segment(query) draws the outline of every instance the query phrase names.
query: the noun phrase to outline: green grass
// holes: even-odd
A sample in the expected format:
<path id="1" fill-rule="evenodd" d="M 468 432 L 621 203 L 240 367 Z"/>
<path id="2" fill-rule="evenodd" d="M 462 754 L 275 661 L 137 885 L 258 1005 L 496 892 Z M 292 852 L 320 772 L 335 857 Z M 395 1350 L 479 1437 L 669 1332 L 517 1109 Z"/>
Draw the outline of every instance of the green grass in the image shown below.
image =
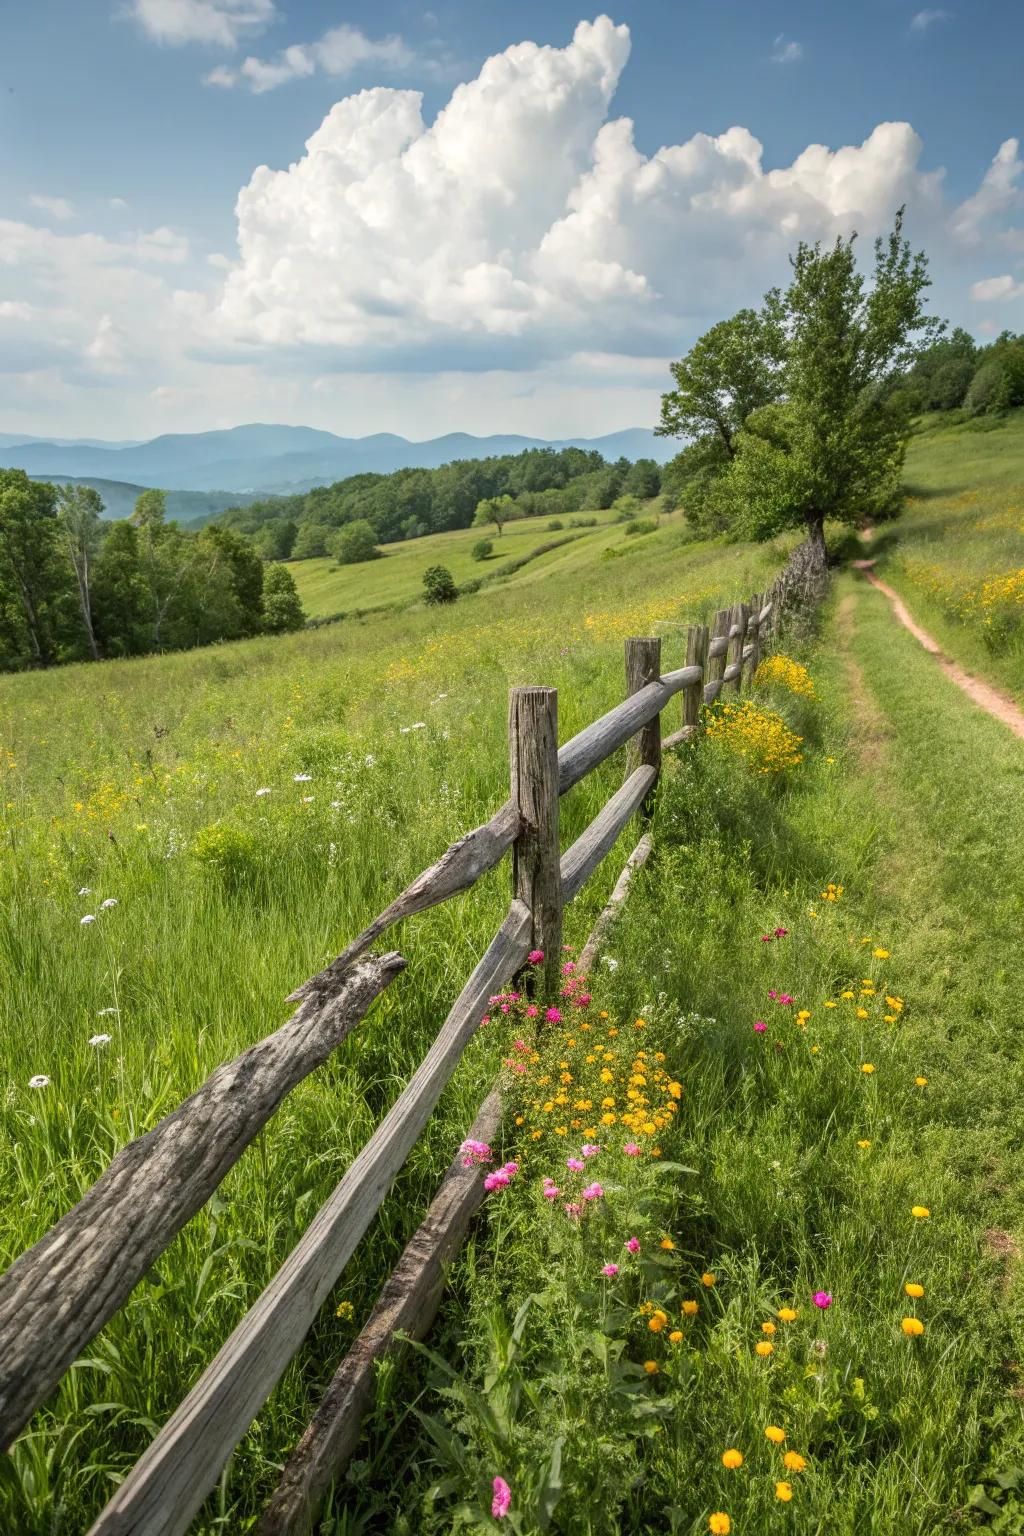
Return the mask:
<path id="1" fill-rule="evenodd" d="M 500 537 L 491 529 L 465 529 L 382 546 L 382 559 L 351 566 L 340 566 L 331 558 L 296 561 L 290 567 L 309 618 L 321 618 L 392 605 L 403 606 L 423 600 L 422 572 L 436 563 L 448 567 L 458 585 L 479 581 L 502 584 L 505 565 L 523 560 L 553 542 L 563 542 L 560 549 L 529 563 L 529 579 L 554 564 L 590 564 L 608 548 L 621 546 L 627 525 L 615 522 L 615 512 L 608 510 L 578 514 L 598 521 L 595 528 L 571 528 L 571 516 L 563 517 L 561 530 L 548 530 L 548 516 L 508 524 Z M 494 553 L 482 562 L 472 559 L 472 547 L 484 538 L 492 540 Z"/>

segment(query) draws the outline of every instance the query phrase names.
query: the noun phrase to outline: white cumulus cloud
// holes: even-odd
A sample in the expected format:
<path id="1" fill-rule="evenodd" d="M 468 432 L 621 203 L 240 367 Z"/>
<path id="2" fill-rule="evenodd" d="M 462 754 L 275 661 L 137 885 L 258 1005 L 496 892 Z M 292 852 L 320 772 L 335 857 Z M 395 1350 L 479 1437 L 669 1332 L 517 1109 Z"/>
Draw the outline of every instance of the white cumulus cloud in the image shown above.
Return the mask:
<path id="1" fill-rule="evenodd" d="M 30 205 L 62 223 L 75 217 L 75 210 L 73 204 L 67 199 L 38 194 L 32 194 L 29 198 Z"/>
<path id="2" fill-rule="evenodd" d="M 160 43 L 178 46 L 194 42 L 230 48 L 236 47 L 242 38 L 260 34 L 277 16 L 275 0 L 129 0 L 129 13 L 150 36 Z"/>
<path id="3" fill-rule="evenodd" d="M 236 71 L 220 65 L 203 78 L 205 84 L 229 88 L 237 83 L 246 84 L 254 93 L 262 93 L 294 80 L 308 77 L 318 72 L 337 78 L 346 77 L 361 67 L 372 65 L 391 70 L 406 69 L 414 62 L 414 55 L 398 35 L 390 35 L 380 39 L 372 39 L 355 26 L 343 24 L 331 29 L 313 43 L 291 45 L 269 60 L 248 56 Z"/>
<path id="4" fill-rule="evenodd" d="M 1011 274 L 1003 274 L 975 282 L 970 288 L 970 295 L 973 300 L 981 302 L 992 302 L 1016 299 L 1024 294 L 1024 282 L 1015 280 Z"/>
<path id="5" fill-rule="evenodd" d="M 978 192 L 961 204 L 954 219 L 954 230 L 958 237 L 970 244 L 979 244 L 987 226 L 1021 206 L 1024 201 L 1019 183 L 1024 168 L 1018 138 L 1009 138 L 1002 143 L 985 175 Z"/>

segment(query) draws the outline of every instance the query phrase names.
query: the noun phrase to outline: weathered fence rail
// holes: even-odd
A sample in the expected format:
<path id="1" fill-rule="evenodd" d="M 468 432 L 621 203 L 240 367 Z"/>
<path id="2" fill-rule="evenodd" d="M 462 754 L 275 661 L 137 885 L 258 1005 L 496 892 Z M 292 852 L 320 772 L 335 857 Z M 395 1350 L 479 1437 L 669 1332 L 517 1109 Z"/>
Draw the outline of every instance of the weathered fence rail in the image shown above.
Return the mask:
<path id="1" fill-rule="evenodd" d="M 116 1491 L 92 1527 L 90 1536 L 183 1536 L 233 1451 L 286 1369 L 421 1134 L 494 992 L 541 949 L 545 987 L 557 986 L 563 913 L 637 813 L 649 813 L 664 753 L 700 730 L 700 707 L 754 675 L 766 630 L 779 611 L 779 584 L 771 592 L 717 614 L 712 625 L 688 628 L 685 665 L 662 676 L 659 638 L 626 642 L 627 698 L 559 748 L 556 691 L 543 688 L 513 688 L 509 708 L 510 796 L 491 819 L 452 845 L 325 968 L 287 999 L 298 1004 L 291 1018 L 267 1038 L 215 1072 L 198 1091 L 152 1131 L 124 1149 L 78 1204 L 0 1277 L 0 1446 L 7 1447 L 186 1222 L 198 1211 L 293 1087 L 325 1061 L 407 963 L 399 953 L 370 957 L 365 952 L 388 928 L 469 888 L 512 849 L 512 897 L 509 911 L 416 1071 L 276 1274 Z M 392 1347 L 396 1330 L 423 1335 L 435 1312 L 445 1258 L 457 1247 L 479 1202 L 480 1182 L 455 1163 L 298 1447 L 262 1520 L 263 1536 L 305 1531 L 323 1494 L 356 1441 L 360 1416 L 372 1393 L 374 1362 Z M 559 799 L 619 749 L 628 745 L 625 780 L 570 848 L 560 850 Z M 590 965 L 604 931 L 652 847 L 645 834 L 630 859 L 582 956 Z M 481 1109 L 473 1134 L 489 1141 L 500 1120 L 500 1101 L 494 1092 Z M 662 739 L 662 713 L 682 693 L 682 726 Z"/>

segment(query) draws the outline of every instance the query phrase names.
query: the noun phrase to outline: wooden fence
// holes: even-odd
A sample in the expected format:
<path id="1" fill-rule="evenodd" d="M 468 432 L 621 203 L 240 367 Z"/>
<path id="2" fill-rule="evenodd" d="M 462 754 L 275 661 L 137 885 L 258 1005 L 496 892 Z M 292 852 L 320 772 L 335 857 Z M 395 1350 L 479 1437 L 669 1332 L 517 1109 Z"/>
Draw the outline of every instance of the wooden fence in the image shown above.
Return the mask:
<path id="1" fill-rule="evenodd" d="M 90 1536 L 182 1536 L 296 1352 L 423 1130 L 493 994 L 542 949 L 543 988 L 552 994 L 559 986 L 562 914 L 636 813 L 648 814 L 664 751 L 689 740 L 700 728 L 700 707 L 753 677 L 766 628 L 778 619 L 782 580 L 769 592 L 716 614 L 713 625 L 688 628 L 685 666 L 660 675 L 660 638 L 626 640 L 627 699 L 559 748 L 555 689 L 513 688 L 509 706 L 510 798 L 490 820 L 455 843 L 325 969 L 290 995 L 296 1011 L 277 1031 L 216 1071 L 196 1093 L 148 1134 L 124 1148 L 78 1204 L 0 1278 L 0 1447 L 7 1447 L 185 1224 L 202 1206 L 290 1091 L 326 1059 L 407 964 L 398 952 L 370 956 L 367 949 L 391 925 L 464 891 L 512 850 L 513 893 L 509 911 L 409 1082 L 276 1274 L 119 1487 L 91 1528 Z M 307 1531 L 316 1506 L 356 1442 L 360 1417 L 372 1394 L 375 1362 L 391 1347 L 396 1331 L 422 1336 L 433 1317 L 443 1284 L 443 1264 L 459 1244 L 482 1197 L 479 1170 L 463 1168 L 458 1157 L 288 1465 L 260 1526 L 261 1536 Z M 559 843 L 559 798 L 627 743 L 626 778 L 588 828 L 563 854 Z M 485 1103 L 468 1135 L 490 1142 L 500 1125 L 500 1099 L 495 1091 Z M 651 849 L 644 836 L 623 873 L 598 928 L 622 901 L 630 875 Z M 662 714 L 676 694 L 682 694 L 681 724 L 663 739 Z M 580 960 L 589 965 L 600 937 L 596 929 Z"/>

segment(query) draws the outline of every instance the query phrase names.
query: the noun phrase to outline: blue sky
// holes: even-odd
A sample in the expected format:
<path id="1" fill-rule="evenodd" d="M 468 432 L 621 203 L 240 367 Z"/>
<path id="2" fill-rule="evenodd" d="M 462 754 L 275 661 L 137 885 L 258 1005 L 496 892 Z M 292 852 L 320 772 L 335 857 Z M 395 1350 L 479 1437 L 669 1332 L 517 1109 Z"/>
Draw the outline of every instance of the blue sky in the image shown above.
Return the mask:
<path id="1" fill-rule="evenodd" d="M 123 437 L 262 419 L 301 421 L 346 433 L 526 430 L 554 436 L 651 422 L 669 359 L 712 322 L 785 277 L 785 255 L 798 238 L 829 238 L 849 227 L 876 234 L 905 200 L 911 236 L 932 254 L 936 308 L 981 336 L 1024 325 L 1024 186 L 1018 140 L 1024 127 L 1024 5 L 997 0 L 923 9 L 913 3 L 623 3 L 608 11 L 555 3 L 338 4 L 336 0 L 38 0 L 7 10 L 0 36 L 0 430 Z"/>

